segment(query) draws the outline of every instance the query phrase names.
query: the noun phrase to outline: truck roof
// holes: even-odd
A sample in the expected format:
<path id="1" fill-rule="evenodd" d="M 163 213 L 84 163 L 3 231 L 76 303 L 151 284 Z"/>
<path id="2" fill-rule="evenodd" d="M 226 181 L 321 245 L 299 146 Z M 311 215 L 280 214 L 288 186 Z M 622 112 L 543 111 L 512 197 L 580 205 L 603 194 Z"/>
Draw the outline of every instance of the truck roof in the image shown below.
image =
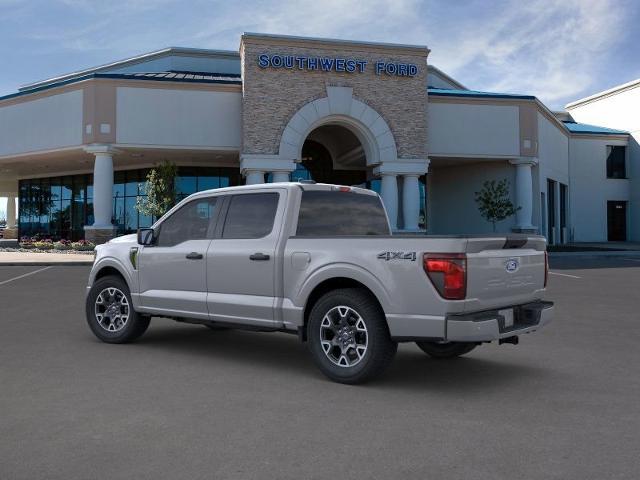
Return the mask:
<path id="1" fill-rule="evenodd" d="M 213 193 L 218 194 L 230 193 L 251 190 L 269 190 L 286 188 L 290 190 L 297 189 L 301 189 L 305 191 L 314 191 L 323 190 L 328 191 L 333 190 L 337 190 L 341 188 L 347 188 L 356 193 L 377 196 L 378 194 L 374 191 L 358 187 L 331 184 L 304 182 L 291 182 L 269 183 L 235 186 L 206 190 L 195 193 L 186 198 L 196 198 L 202 196 L 207 196 Z"/>

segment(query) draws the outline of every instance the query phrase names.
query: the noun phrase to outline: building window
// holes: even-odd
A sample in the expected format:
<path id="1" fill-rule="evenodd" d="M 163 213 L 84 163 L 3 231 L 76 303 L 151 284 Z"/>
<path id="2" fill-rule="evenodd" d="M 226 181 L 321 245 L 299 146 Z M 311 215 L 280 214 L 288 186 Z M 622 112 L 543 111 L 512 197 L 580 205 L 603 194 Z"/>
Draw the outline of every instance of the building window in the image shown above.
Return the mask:
<path id="1" fill-rule="evenodd" d="M 75 175 L 73 176 L 21 180 L 19 188 L 19 231 L 21 236 L 38 236 L 55 240 L 62 239 L 78 240 L 84 237 L 84 225 L 93 225 L 93 175 Z M 148 170 L 115 171 L 112 200 L 113 222 L 118 234 L 133 233 L 140 227 L 149 227 L 154 219 L 139 213 L 135 207 L 137 197 L 146 195 L 145 184 Z M 240 175 L 237 168 L 193 167 L 179 167 L 176 179 L 177 201 L 198 191 L 240 184 Z"/>
<path id="2" fill-rule="evenodd" d="M 560 242 L 562 243 L 566 243 L 568 239 L 566 238 L 567 234 L 567 220 L 568 198 L 568 186 L 564 184 L 560 183 Z"/>
<path id="3" fill-rule="evenodd" d="M 547 235 L 547 239 L 550 244 L 554 244 L 557 243 L 556 220 L 556 181 L 547 178 L 547 229 L 548 227 Z"/>
<path id="4" fill-rule="evenodd" d="M 626 179 L 626 146 L 607 146 L 607 161 L 606 165 L 607 169 L 607 178 L 612 179 Z"/>

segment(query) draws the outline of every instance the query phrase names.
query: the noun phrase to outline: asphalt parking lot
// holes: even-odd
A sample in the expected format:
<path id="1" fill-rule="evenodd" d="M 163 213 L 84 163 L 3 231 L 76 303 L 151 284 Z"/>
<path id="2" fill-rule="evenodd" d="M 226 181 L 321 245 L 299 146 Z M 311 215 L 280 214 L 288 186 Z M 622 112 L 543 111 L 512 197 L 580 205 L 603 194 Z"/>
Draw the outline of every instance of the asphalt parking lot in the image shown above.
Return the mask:
<path id="1" fill-rule="evenodd" d="M 314 367 L 304 345 L 291 335 L 234 331 L 214 332 L 203 327 L 157 319 L 137 344 L 108 346 L 94 338 L 84 321 L 84 287 L 89 267 L 0 267 L 0 479 L 168 479 L 409 478 L 520 479 L 638 479 L 640 469 L 640 259 L 553 259 L 548 298 L 557 302 L 556 319 L 546 330 L 521 338 L 520 345 L 485 345 L 460 360 L 432 361 L 412 344 L 402 344 L 394 363 L 381 380 L 362 386 L 337 385 L 325 379 Z"/>

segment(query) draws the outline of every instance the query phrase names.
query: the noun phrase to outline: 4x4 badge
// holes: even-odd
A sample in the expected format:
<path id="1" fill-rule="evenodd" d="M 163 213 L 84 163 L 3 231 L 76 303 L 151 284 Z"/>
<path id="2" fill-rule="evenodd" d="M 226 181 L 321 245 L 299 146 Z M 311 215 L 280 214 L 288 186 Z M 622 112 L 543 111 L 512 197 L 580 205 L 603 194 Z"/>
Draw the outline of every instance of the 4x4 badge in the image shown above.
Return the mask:
<path id="1" fill-rule="evenodd" d="M 403 260 L 416 261 L 417 257 L 416 252 L 405 252 L 399 251 L 401 252 L 382 252 L 377 255 L 377 258 L 383 260 L 387 261 L 394 260 Z"/>

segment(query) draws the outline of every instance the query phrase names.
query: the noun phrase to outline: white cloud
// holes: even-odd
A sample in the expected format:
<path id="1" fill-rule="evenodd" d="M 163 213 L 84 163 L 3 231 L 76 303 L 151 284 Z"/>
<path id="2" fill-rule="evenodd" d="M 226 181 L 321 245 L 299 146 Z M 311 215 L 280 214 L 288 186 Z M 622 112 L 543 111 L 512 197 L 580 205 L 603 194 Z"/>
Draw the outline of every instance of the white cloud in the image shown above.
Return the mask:
<path id="1" fill-rule="evenodd" d="M 598 67 L 607 60 L 607 55 L 624 37 L 623 33 L 626 20 L 626 11 L 616 2 L 609 0 L 565 0 L 561 2 L 546 0 L 530 0 L 525 3 L 518 2 L 503 10 L 501 14 L 492 21 L 479 24 L 468 24 L 463 34 L 452 40 L 452 44 L 440 54 L 439 50 L 434 47 L 435 57 L 444 69 L 463 76 L 462 81 L 476 88 L 498 91 L 530 93 L 557 107 L 560 101 L 574 98 L 592 90 L 597 79 Z"/>
<path id="2" fill-rule="evenodd" d="M 238 3 L 227 9 L 215 12 L 203 27 L 195 34 L 195 38 L 206 41 L 217 39 L 220 33 L 231 31 L 256 31 L 264 33 L 273 33 L 306 36 L 317 36 L 367 40 L 375 38 L 379 40 L 396 36 L 402 30 L 401 25 L 409 19 L 417 25 L 415 15 L 420 2 L 413 0 L 339 0 L 307 1 L 285 0 L 286 1 L 261 3 L 259 7 L 248 9 L 246 4 Z M 238 37 L 230 40 L 237 46 Z"/>
<path id="3" fill-rule="evenodd" d="M 429 61 L 470 87 L 479 89 L 534 94 L 555 108 L 563 102 L 594 91 L 599 76 L 609 74 L 605 66 L 613 49 L 625 38 L 631 10 L 637 10 L 637 5 L 629 0 L 501 0 L 489 2 L 478 0 L 457 1 L 437 0 L 295 0 L 244 2 L 194 0 L 187 2 L 176 0 L 113 0 L 106 2 L 87 0 L 59 0 L 45 3 L 49 9 L 53 5 L 68 18 L 40 18 L 40 9 L 31 9 L 35 21 L 23 36 L 39 45 L 40 53 L 64 50 L 94 54 L 98 63 L 171 45 L 233 49 L 238 49 L 240 33 L 246 31 L 420 44 L 427 44 L 433 50 Z M 87 65 L 75 65 L 71 70 Z"/>
<path id="4" fill-rule="evenodd" d="M 433 50 L 430 61 L 472 88 L 499 91 L 533 94 L 557 108 L 564 101 L 593 91 L 598 67 L 621 39 L 629 9 L 614 0 L 540 0 L 467 3 L 445 2 L 421 2 L 409 0 L 329 1 L 288 1 L 267 3 L 251 10 L 241 3 L 226 10 L 217 11 L 204 28 L 199 29 L 192 39 L 214 48 L 224 41 L 227 48 L 237 48 L 237 35 L 243 30 L 276 33 L 425 44 Z"/>

